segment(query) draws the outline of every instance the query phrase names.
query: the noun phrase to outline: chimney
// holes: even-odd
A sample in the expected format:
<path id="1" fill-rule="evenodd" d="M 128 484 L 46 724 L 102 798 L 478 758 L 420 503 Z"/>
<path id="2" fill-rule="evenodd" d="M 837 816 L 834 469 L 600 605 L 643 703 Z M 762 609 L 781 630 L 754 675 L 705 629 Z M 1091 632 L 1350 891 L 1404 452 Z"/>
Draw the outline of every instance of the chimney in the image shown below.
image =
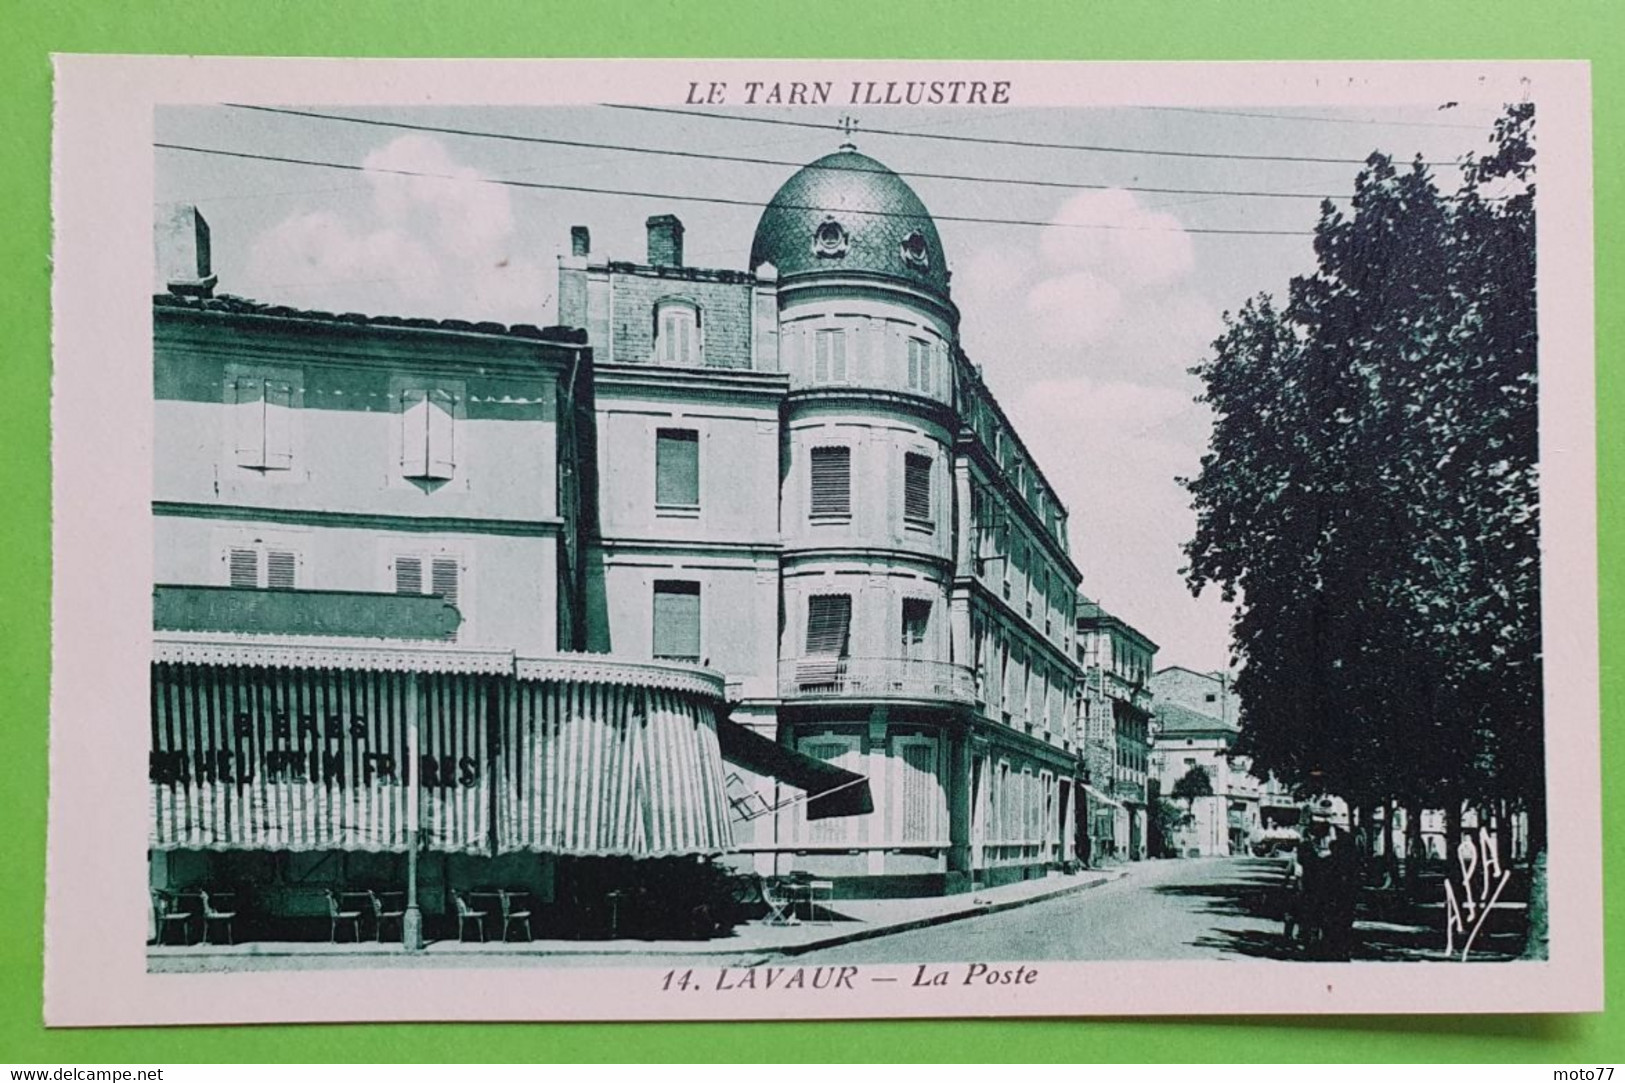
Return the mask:
<path id="1" fill-rule="evenodd" d="M 570 228 L 571 249 L 572 257 L 584 258 L 590 255 L 590 233 L 586 226 L 577 225 Z"/>
<path id="2" fill-rule="evenodd" d="M 684 228 L 676 216 L 667 214 L 649 217 L 646 222 L 648 241 L 648 264 L 658 267 L 683 267 L 683 240 Z"/>
<path id="3" fill-rule="evenodd" d="M 209 226 L 194 205 L 167 205 L 156 210 L 154 228 L 155 288 L 160 291 L 205 297 L 211 296 L 217 281 L 211 267 Z"/>

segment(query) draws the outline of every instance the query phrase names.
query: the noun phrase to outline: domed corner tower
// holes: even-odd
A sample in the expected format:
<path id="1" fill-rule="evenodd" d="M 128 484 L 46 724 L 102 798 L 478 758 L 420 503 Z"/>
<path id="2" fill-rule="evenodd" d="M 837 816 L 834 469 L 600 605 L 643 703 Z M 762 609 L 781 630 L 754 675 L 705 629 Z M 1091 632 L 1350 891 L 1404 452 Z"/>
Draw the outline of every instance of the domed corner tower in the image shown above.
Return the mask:
<path id="1" fill-rule="evenodd" d="M 913 892 L 951 890 L 965 863 L 966 799 L 953 781 L 964 775 L 963 718 L 975 705 L 975 677 L 954 652 L 952 604 L 956 523 L 954 357 L 958 313 L 949 296 L 949 273 L 936 224 L 920 198 L 898 174 L 848 145 L 800 169 L 782 185 L 762 214 L 753 239 L 750 269 L 776 271 L 780 367 L 790 378 L 781 502 L 783 604 L 779 675 L 780 723 L 791 746 L 866 775 L 876 792 L 874 813 L 824 822 L 797 821 L 783 837 L 807 871 L 836 880 L 896 878 Z"/>

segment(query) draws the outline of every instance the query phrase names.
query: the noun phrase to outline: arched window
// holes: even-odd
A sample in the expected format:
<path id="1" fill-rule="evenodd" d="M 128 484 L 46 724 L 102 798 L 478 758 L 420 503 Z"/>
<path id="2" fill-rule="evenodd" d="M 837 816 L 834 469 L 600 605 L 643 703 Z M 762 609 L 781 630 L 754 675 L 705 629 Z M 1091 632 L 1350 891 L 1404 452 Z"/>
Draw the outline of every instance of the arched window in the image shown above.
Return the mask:
<path id="1" fill-rule="evenodd" d="M 682 299 L 664 299 L 656 304 L 654 323 L 655 345 L 654 353 L 657 364 L 681 367 L 696 367 L 703 364 L 701 331 L 702 325 L 700 310 L 693 302 Z"/>

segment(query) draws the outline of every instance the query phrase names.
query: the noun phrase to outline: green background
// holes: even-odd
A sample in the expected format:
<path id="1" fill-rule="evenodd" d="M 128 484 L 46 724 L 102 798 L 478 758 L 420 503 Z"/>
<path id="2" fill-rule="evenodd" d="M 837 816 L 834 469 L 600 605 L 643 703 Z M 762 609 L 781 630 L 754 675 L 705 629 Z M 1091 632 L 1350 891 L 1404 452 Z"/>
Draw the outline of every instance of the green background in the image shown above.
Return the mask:
<path id="1" fill-rule="evenodd" d="M 1625 5 L 1607 2 L 1352 0 L 1321 2 L 910 0 L 823 0 L 819 2 L 609 0 L 595 4 L 501 0 L 404 3 L 385 0 L 44 3 L 3 0 L 0 4 L 0 176 L 5 180 L 5 228 L 0 230 L 0 370 L 6 378 L 0 400 L 0 544 L 7 570 L 0 578 L 0 721 L 5 737 L 0 776 L 5 882 L 0 892 L 0 1061 L 89 1062 L 672 1059 L 813 1060 L 1515 1060 L 1563 1064 L 1625 1061 L 1625 1014 L 1616 995 L 1625 979 L 1625 833 L 1618 816 L 1625 743 L 1607 730 L 1625 703 L 1625 675 L 1618 664 L 1625 620 L 1610 613 L 1625 581 L 1625 510 L 1614 488 L 1625 467 L 1625 447 L 1614 438 L 1625 411 L 1625 376 L 1618 367 L 1598 366 L 1601 555 L 1604 859 L 1609 884 L 1607 968 L 1615 1009 L 1602 1015 L 1077 1021 L 1071 1020 L 693 1024 L 391 1025 L 47 1031 L 40 1025 L 49 649 L 49 182 L 50 52 L 512 57 L 805 57 L 1015 59 L 1590 59 L 1594 68 L 1598 358 L 1618 358 L 1625 332 L 1625 93 Z"/>

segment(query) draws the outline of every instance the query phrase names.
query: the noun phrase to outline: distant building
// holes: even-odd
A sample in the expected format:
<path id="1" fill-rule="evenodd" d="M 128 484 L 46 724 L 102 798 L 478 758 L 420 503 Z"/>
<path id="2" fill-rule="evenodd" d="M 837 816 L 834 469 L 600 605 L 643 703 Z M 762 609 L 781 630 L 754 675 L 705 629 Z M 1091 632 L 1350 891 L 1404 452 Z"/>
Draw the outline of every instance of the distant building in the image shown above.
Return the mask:
<path id="1" fill-rule="evenodd" d="M 1180 856 L 1245 855 L 1264 830 L 1295 827 L 1300 820 L 1301 801 L 1274 778 L 1261 779 L 1252 774 L 1250 760 L 1232 753 L 1239 734 L 1239 704 L 1229 674 L 1200 672 L 1173 665 L 1157 672 L 1151 681 L 1156 696 L 1157 734 L 1153 752 L 1154 770 L 1164 797 L 1195 766 L 1207 773 L 1213 796 L 1195 799 L 1185 811 L 1192 817 L 1175 842 Z"/>
<path id="2" fill-rule="evenodd" d="M 1138 630 L 1080 594 L 1075 609 L 1079 659 L 1084 671 L 1084 685 L 1080 700 L 1080 724 L 1085 731 L 1086 757 L 1090 767 L 1091 835 L 1098 851 L 1138 860 L 1146 856 L 1149 837 L 1147 780 L 1150 767 L 1150 732 L 1153 698 L 1150 682 L 1157 645 Z"/>

